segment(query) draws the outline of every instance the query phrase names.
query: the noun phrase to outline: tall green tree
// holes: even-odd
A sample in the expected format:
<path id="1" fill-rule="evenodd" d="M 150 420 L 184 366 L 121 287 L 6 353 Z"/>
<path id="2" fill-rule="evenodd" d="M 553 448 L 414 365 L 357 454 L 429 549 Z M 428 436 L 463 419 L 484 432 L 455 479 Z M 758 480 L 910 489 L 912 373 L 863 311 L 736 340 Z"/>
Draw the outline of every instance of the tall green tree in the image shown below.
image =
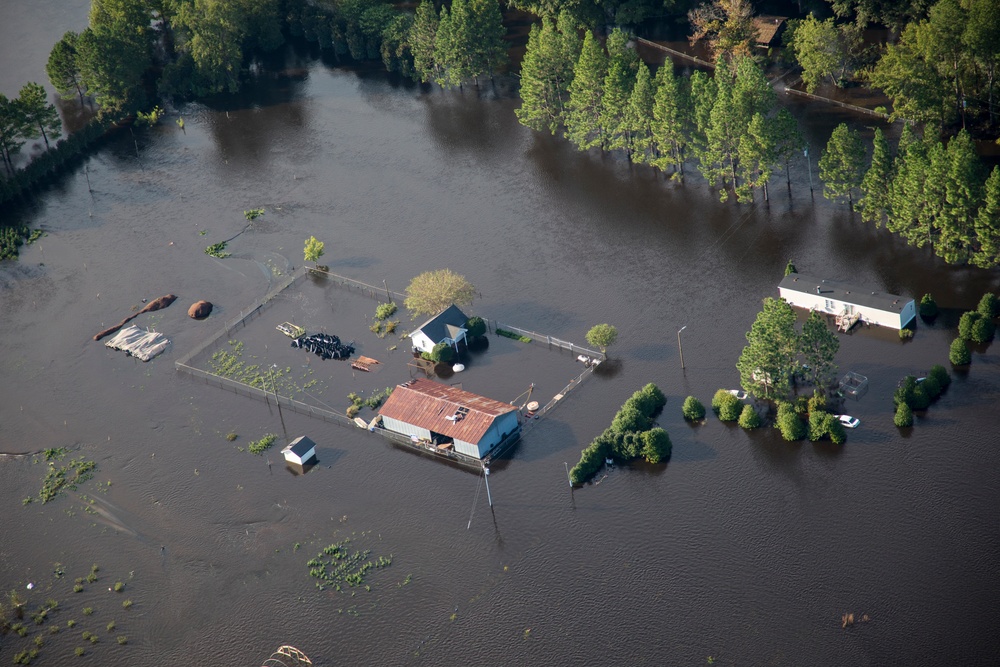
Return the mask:
<path id="1" fill-rule="evenodd" d="M 782 164 L 786 174 L 786 180 L 789 193 L 791 192 L 790 173 L 790 163 L 792 158 L 798 156 L 805 146 L 805 140 L 799 128 L 797 121 L 787 109 L 781 107 L 775 117 L 774 128 L 776 137 L 775 150 L 776 159 Z"/>
<path id="2" fill-rule="evenodd" d="M 912 228 L 916 226 L 923 196 L 923 188 L 928 166 L 926 146 L 910 124 L 905 124 L 902 131 L 894 163 L 895 169 L 895 177 L 891 182 L 889 191 L 890 211 L 886 224 L 887 230 L 908 238 Z"/>
<path id="3" fill-rule="evenodd" d="M 889 216 L 890 206 L 890 185 L 893 180 L 893 162 L 888 143 L 881 128 L 876 128 L 873 139 L 873 152 L 870 165 L 864 176 L 860 186 L 862 194 L 859 203 L 862 220 L 875 223 L 876 228 L 880 227 L 884 219 Z"/>
<path id="4" fill-rule="evenodd" d="M 507 44 L 504 39 L 506 32 L 498 0 L 470 0 L 469 4 L 471 31 L 471 42 L 473 47 L 471 65 L 474 77 L 488 74 L 492 79 L 496 71 L 507 63 Z"/>
<path id="5" fill-rule="evenodd" d="M 853 190 L 861 184 L 863 176 L 864 147 L 858 131 L 849 129 L 844 122 L 834 129 L 825 151 L 819 162 L 820 176 L 824 183 L 824 197 L 835 200 L 843 199 L 846 195 L 853 209 Z"/>
<path id="6" fill-rule="evenodd" d="M 460 86 L 465 77 L 466 68 L 465 61 L 457 43 L 452 15 L 448 7 L 442 6 L 440 11 L 438 27 L 435 37 L 435 44 L 434 53 L 436 69 L 435 82 L 445 88 Z M 460 4 L 460 9 L 465 5 Z"/>
<path id="7" fill-rule="evenodd" d="M 567 138 L 582 151 L 603 144 L 600 119 L 604 89 L 604 81 L 608 70 L 607 58 L 599 41 L 588 31 L 584 38 L 579 58 L 574 69 L 574 76 L 569 88 L 568 112 L 565 121 Z"/>
<path id="8" fill-rule="evenodd" d="M 182 6 L 176 18 L 175 24 L 183 30 L 186 38 L 181 48 L 193 58 L 196 75 L 196 80 L 193 86 L 195 92 L 202 95 L 223 92 L 235 93 L 239 89 L 244 55 L 243 44 L 246 33 L 243 18 L 236 3 L 225 0 L 194 0 Z"/>
<path id="9" fill-rule="evenodd" d="M 653 157 L 655 148 L 652 129 L 654 118 L 654 103 L 656 91 L 648 67 L 645 63 L 640 62 L 634 85 L 627 105 L 624 121 L 625 134 L 629 137 L 628 153 L 633 160 L 642 164 L 649 164 Z"/>
<path id="10" fill-rule="evenodd" d="M 949 143 L 947 149 L 948 169 L 945 185 L 945 204 L 939 231 L 937 253 L 949 263 L 967 263 L 975 244 L 975 220 L 982 197 L 983 179 L 982 164 L 970 135 L 963 129 Z"/>
<path id="11" fill-rule="evenodd" d="M 836 374 L 837 368 L 834 363 L 834 359 L 839 349 L 839 339 L 817 310 L 812 310 L 803 325 L 799 343 L 799 349 L 809 370 L 808 371 L 811 381 L 822 390 L 826 382 Z"/>
<path id="12" fill-rule="evenodd" d="M 927 164 L 917 215 L 917 224 L 909 229 L 907 239 L 910 243 L 920 248 L 927 245 L 934 246 L 941 227 L 945 211 L 947 179 L 950 165 L 946 146 L 930 133 L 926 133 L 924 140 L 926 146 Z"/>
<path id="13" fill-rule="evenodd" d="M 565 12 L 559 15 L 558 23 L 547 17 L 543 18 L 541 23 L 532 26 L 521 68 L 520 96 L 523 104 L 514 112 L 521 123 L 530 128 L 555 134 L 563 124 L 569 95 L 568 89 L 579 54 L 580 44 L 576 25 L 569 13 Z"/>
<path id="14" fill-rule="evenodd" d="M 439 22 L 438 15 L 431 0 L 422 0 L 415 10 L 414 21 L 410 31 L 410 47 L 413 55 L 414 69 L 420 81 L 426 83 L 436 78 L 438 73 L 438 68 L 435 57 L 436 39 Z"/>
<path id="15" fill-rule="evenodd" d="M 761 398 L 786 398 L 790 393 L 790 377 L 796 365 L 795 358 L 799 350 L 798 335 L 795 328 L 796 316 L 790 305 L 783 300 L 769 297 L 764 299 L 762 309 L 746 336 L 748 343 L 744 348 L 737 362 L 737 368 L 740 372 L 741 384 L 751 395 Z"/>
<path id="16" fill-rule="evenodd" d="M 631 143 L 625 125 L 625 117 L 638 66 L 638 58 L 634 51 L 628 48 L 628 35 L 618 28 L 614 28 L 608 37 L 606 44 L 608 55 L 608 66 L 603 87 L 603 96 L 599 118 L 603 143 L 602 148 L 609 150 L 628 149 Z"/>
<path id="17" fill-rule="evenodd" d="M 994 124 L 996 120 L 996 112 L 994 105 L 997 72 L 1000 67 L 1000 4 L 994 0 L 965 0 L 965 6 L 969 10 L 962 38 L 963 44 L 967 47 L 969 56 L 978 67 L 985 77 L 988 115 L 990 124 Z"/>
<path id="18" fill-rule="evenodd" d="M 678 178 L 682 178 L 683 172 L 684 151 L 688 143 L 689 126 L 692 121 L 688 98 L 681 79 L 675 76 L 672 68 L 668 63 L 657 70 L 655 81 L 655 91 L 653 113 L 652 135 L 656 154 L 651 164 L 665 172 L 669 166 Z"/>
<path id="19" fill-rule="evenodd" d="M 867 72 L 867 79 L 874 86 L 883 90 L 893 103 L 892 119 L 906 119 L 916 122 L 946 123 L 951 117 L 952 106 L 947 98 L 948 82 L 941 75 L 935 63 L 927 62 L 926 53 L 919 47 L 929 39 L 925 24 L 910 24 L 904 31 L 898 43 L 887 45 L 885 52 L 872 69 Z"/>
<path id="20" fill-rule="evenodd" d="M 773 166 L 777 160 L 777 134 L 774 120 L 758 112 L 753 115 L 746 131 L 741 137 L 738 150 L 740 171 L 743 182 L 737 190 L 737 197 L 740 202 L 753 202 L 753 189 L 762 189 L 765 201 L 768 201 L 768 184 L 773 173 Z"/>
<path id="21" fill-rule="evenodd" d="M 692 130 L 689 143 L 692 153 L 699 163 L 704 161 L 708 148 L 708 131 L 711 124 L 711 115 L 718 93 L 718 86 L 715 78 L 710 76 L 699 70 L 695 70 L 689 78 L 690 90 L 690 105 L 692 121 Z"/>
<path id="22" fill-rule="evenodd" d="M 726 201 L 728 197 L 728 185 L 736 186 L 739 139 L 745 128 L 747 119 L 741 118 L 740 107 L 734 100 L 732 77 L 727 73 L 727 69 L 720 60 L 720 66 L 715 69 L 716 92 L 705 133 L 706 147 L 699 157 L 699 171 L 711 185 L 719 188 L 721 201 Z"/>
<path id="23" fill-rule="evenodd" d="M 977 213 L 975 224 L 976 246 L 971 261 L 977 267 L 988 269 L 1000 266 L 1000 167 L 994 167 L 985 184 L 983 202 Z"/>
<path id="24" fill-rule="evenodd" d="M 77 32 L 69 31 L 52 47 L 46 66 L 46 72 L 53 87 L 62 95 L 70 95 L 75 91 L 78 95 L 82 106 L 84 102 L 84 96 L 80 71 L 77 61 L 77 52 L 76 47 L 78 36 Z"/>
<path id="25" fill-rule="evenodd" d="M 76 44 L 78 66 L 83 87 L 92 93 L 102 108 L 102 113 L 111 114 L 133 110 L 142 106 L 146 98 L 142 80 L 152 64 L 152 32 L 150 26 L 152 18 L 149 8 L 142 0 L 92 0 L 89 25 L 80 35 Z"/>
<path id="26" fill-rule="evenodd" d="M 33 137 L 36 129 L 42 137 L 47 149 L 50 147 L 49 142 L 50 137 L 54 140 L 60 136 L 62 124 L 55 106 L 49 103 L 44 87 L 39 84 L 31 82 L 24 85 L 19 92 L 18 103 L 21 109 L 22 119 L 26 127 L 31 127 Z"/>
<path id="27" fill-rule="evenodd" d="M 23 146 L 26 127 L 21 107 L 16 99 L 12 100 L 0 93 L 0 152 L 9 175 L 14 174 L 14 166 L 13 159 Z"/>
<path id="28" fill-rule="evenodd" d="M 802 67 L 802 78 L 809 92 L 814 92 L 818 84 L 826 78 L 838 86 L 842 86 L 847 77 L 853 62 L 853 53 L 860 45 L 860 32 L 854 24 L 836 24 L 833 17 L 821 22 L 811 14 L 805 19 L 793 22 L 785 38 L 785 42 L 791 50 L 797 63 Z"/>

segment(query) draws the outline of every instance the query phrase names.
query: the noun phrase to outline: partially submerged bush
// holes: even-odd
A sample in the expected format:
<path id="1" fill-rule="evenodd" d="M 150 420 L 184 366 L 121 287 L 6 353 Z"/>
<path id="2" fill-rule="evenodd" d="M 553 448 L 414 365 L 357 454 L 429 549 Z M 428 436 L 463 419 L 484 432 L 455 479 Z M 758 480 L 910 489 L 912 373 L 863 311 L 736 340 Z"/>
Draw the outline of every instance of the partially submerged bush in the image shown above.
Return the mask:
<path id="1" fill-rule="evenodd" d="M 469 318 L 465 325 L 468 337 L 473 338 L 485 335 L 486 331 L 486 323 L 480 316 L 474 316 Z"/>
<path id="2" fill-rule="evenodd" d="M 894 417 L 894 424 L 898 427 L 910 427 L 913 423 L 913 413 L 909 406 L 905 403 L 900 403 L 897 408 Z"/>
<path id="3" fill-rule="evenodd" d="M 828 434 L 832 442 L 838 445 L 843 444 L 846 440 L 846 432 L 842 423 L 837 419 L 830 415 L 830 420 L 828 426 Z"/>
<path id="4" fill-rule="evenodd" d="M 441 342 L 434 346 L 430 355 L 432 361 L 443 363 L 449 362 L 454 356 L 454 350 L 447 342 Z"/>
<path id="5" fill-rule="evenodd" d="M 784 439 L 788 441 L 795 441 L 803 439 L 806 435 L 806 425 L 795 411 L 794 406 L 790 403 L 784 401 L 779 404 L 776 422 L 776 426 L 780 431 Z"/>
<path id="6" fill-rule="evenodd" d="M 954 340 L 950 346 L 949 355 L 949 359 L 952 364 L 958 366 L 968 365 L 971 361 L 971 354 L 964 340 L 961 337 Z"/>
<path id="7" fill-rule="evenodd" d="M 711 405 L 713 410 L 721 421 L 735 421 L 739 418 L 742 405 L 740 401 L 733 395 L 724 389 L 719 389 L 713 397 Z"/>
<path id="8" fill-rule="evenodd" d="M 698 398 L 689 395 L 685 400 L 682 406 L 682 413 L 685 419 L 692 421 L 702 420 L 705 416 L 706 412 L 705 408 Z"/>
<path id="9" fill-rule="evenodd" d="M 988 292 L 983 295 L 977 307 L 977 310 L 983 317 L 992 319 L 993 318 L 1000 314 L 1000 304 L 995 294 Z"/>
<path id="10" fill-rule="evenodd" d="M 817 411 L 809 413 L 808 426 L 808 439 L 813 442 L 819 441 L 827 435 L 829 431 L 829 423 L 833 416 L 825 412 Z"/>
<path id="11" fill-rule="evenodd" d="M 643 445 L 641 452 L 642 457 L 649 463 L 659 463 L 669 458 L 672 452 L 672 444 L 668 435 L 664 429 L 658 427 L 646 431 L 641 434 Z"/>
<path id="12" fill-rule="evenodd" d="M 934 378 L 939 384 L 942 391 L 951 383 L 951 377 L 943 365 L 936 365 L 932 366 L 928 374 L 928 379 Z"/>
<path id="13" fill-rule="evenodd" d="M 760 417 L 756 410 L 752 405 L 747 404 L 744 405 L 739 417 L 738 424 L 741 428 L 748 429 L 754 429 L 760 427 L 761 423 Z"/>
<path id="14" fill-rule="evenodd" d="M 937 304 L 930 293 L 926 293 L 921 299 L 919 307 L 919 314 L 925 318 L 932 318 L 936 317 L 939 311 Z"/>

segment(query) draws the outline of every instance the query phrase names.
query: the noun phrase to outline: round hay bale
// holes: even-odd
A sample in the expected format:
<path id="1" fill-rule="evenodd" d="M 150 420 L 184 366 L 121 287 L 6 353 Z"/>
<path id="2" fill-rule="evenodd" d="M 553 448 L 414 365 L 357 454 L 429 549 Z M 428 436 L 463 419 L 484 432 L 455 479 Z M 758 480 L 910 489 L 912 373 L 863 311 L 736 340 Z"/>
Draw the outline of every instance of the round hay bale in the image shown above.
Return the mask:
<path id="1" fill-rule="evenodd" d="M 203 300 L 201 300 L 191 305 L 188 311 L 188 315 L 192 318 L 197 319 L 203 319 L 209 316 L 213 309 L 213 304 Z"/>

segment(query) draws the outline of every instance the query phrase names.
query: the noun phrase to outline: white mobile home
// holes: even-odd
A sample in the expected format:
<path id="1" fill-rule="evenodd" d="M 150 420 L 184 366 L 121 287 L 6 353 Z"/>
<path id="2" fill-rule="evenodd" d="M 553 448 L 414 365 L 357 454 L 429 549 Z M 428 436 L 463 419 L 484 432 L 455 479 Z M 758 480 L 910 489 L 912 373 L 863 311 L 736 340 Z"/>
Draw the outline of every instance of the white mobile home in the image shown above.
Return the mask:
<path id="1" fill-rule="evenodd" d="M 521 428 L 515 406 L 425 379 L 418 378 L 397 386 L 379 411 L 383 427 L 387 430 L 440 447 L 453 447 L 455 452 L 478 459 L 482 459 Z"/>
<path id="2" fill-rule="evenodd" d="M 875 291 L 833 280 L 819 279 L 792 272 L 779 283 L 779 295 L 791 305 L 835 316 L 859 319 L 863 322 L 899 329 L 904 328 L 915 316 L 915 301 L 898 295 Z"/>

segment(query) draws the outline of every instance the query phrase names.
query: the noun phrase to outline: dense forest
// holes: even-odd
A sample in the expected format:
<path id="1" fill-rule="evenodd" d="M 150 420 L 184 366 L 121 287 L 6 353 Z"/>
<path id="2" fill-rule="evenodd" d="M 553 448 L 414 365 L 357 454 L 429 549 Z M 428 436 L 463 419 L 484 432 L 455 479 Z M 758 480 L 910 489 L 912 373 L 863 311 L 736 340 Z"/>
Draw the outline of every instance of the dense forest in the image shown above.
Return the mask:
<path id="1" fill-rule="evenodd" d="M 46 68 L 51 84 L 61 95 L 97 110 L 88 129 L 56 144 L 62 124 L 42 85 L 28 82 L 13 101 L 0 95 L 0 151 L 4 164 L 0 202 L 60 166 L 109 129 L 140 117 L 161 98 L 187 99 L 238 91 L 256 54 L 274 50 L 290 39 L 303 39 L 355 60 L 381 60 L 387 69 L 418 81 L 453 89 L 503 72 L 519 79 L 522 103 L 516 117 L 529 129 L 561 135 L 582 150 L 620 151 L 632 162 L 647 164 L 681 180 L 691 165 L 726 198 L 745 203 L 767 199 L 772 178 L 787 166 L 807 148 L 792 116 L 778 106 L 767 68 L 791 65 L 799 69 L 805 87 L 864 85 L 882 90 L 892 103 L 886 115 L 907 125 L 894 155 L 880 131 L 869 149 L 854 130 L 838 126 L 818 164 L 826 196 L 860 206 L 862 219 L 884 225 L 916 246 L 930 246 L 948 262 L 997 266 L 1000 172 L 987 175 L 970 136 L 996 137 L 995 78 L 1000 55 L 1000 4 L 992 0 L 804 0 L 786 29 L 781 54 L 756 45 L 755 3 L 745 0 L 513 0 L 510 7 L 535 14 L 519 73 L 507 71 L 508 40 L 498 0 L 452 0 L 446 4 L 423 0 L 416 7 L 373 0 L 93 0 L 87 29 L 66 33 L 52 49 Z M 691 43 L 701 42 L 714 55 L 715 72 L 677 76 L 671 67 L 651 68 L 638 57 L 631 40 L 664 19 L 687 25 Z M 39 139 L 49 149 L 22 170 L 15 159 L 25 142 Z M 878 44 L 862 38 L 871 26 L 889 29 L 890 43 Z"/>

